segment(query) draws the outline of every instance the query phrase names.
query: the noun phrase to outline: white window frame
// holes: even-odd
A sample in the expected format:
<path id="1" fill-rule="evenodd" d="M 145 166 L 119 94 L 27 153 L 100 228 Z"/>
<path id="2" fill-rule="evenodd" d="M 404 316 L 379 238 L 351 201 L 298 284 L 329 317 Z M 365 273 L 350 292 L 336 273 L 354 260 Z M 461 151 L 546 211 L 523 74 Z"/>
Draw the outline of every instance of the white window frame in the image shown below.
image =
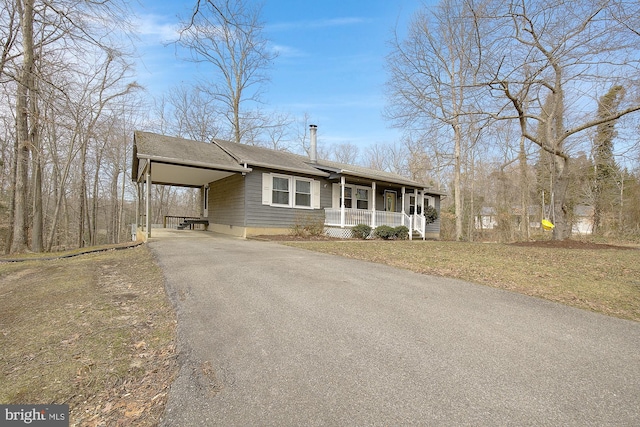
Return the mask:
<path id="1" fill-rule="evenodd" d="M 262 177 L 263 181 L 262 184 L 263 188 L 262 201 L 262 205 L 269 205 L 275 207 L 279 207 L 311 210 L 316 209 L 320 209 L 320 182 L 311 178 L 274 173 L 263 173 Z M 279 178 L 288 180 L 288 203 L 284 204 L 273 202 L 273 182 L 274 178 Z M 308 182 L 310 186 L 310 206 L 296 204 L 296 196 L 297 190 L 296 185 L 297 181 L 301 181 Z"/>
<path id="2" fill-rule="evenodd" d="M 271 200 L 270 205 L 275 206 L 287 207 L 291 207 L 292 191 L 292 185 L 290 176 L 275 174 L 271 174 L 270 178 L 271 196 Z M 277 203 L 273 202 L 273 195 L 274 187 L 273 183 L 275 178 L 287 180 L 288 184 L 288 202 L 285 204 Z"/>
<path id="3" fill-rule="evenodd" d="M 350 188 L 351 192 L 351 208 L 345 206 L 346 209 L 353 209 L 365 211 L 372 211 L 372 206 L 374 196 L 374 192 L 372 187 L 358 185 L 352 184 L 345 184 L 345 191 Z M 366 199 L 357 199 L 358 189 L 367 191 L 367 209 L 362 209 L 358 208 L 358 200 L 362 201 Z M 334 198 L 334 204 L 337 203 L 337 206 L 334 206 L 334 208 L 340 208 L 342 205 L 342 200 L 340 188 L 340 184 L 335 184 L 333 192 L 337 192 Z"/>
<path id="4" fill-rule="evenodd" d="M 371 202 L 370 204 L 371 198 L 372 190 L 370 187 L 360 186 L 356 186 L 355 189 L 355 193 L 353 198 L 355 199 L 355 208 L 359 210 L 364 210 L 368 211 L 372 210 L 371 207 Z M 362 190 L 366 191 L 367 197 L 366 199 L 360 199 L 358 196 L 358 190 Z M 367 205 L 366 209 L 361 208 L 357 205 L 359 201 L 366 201 L 366 205 Z"/>
<path id="5" fill-rule="evenodd" d="M 297 177 L 292 177 L 291 180 L 293 184 L 293 193 L 291 199 L 291 203 L 295 208 L 308 209 L 312 209 L 313 203 L 313 181 L 312 179 Z M 297 182 L 305 182 L 309 183 L 309 205 L 296 205 L 296 197 L 298 193 L 297 188 Z M 299 193 L 302 194 L 308 194 L 306 193 Z"/>

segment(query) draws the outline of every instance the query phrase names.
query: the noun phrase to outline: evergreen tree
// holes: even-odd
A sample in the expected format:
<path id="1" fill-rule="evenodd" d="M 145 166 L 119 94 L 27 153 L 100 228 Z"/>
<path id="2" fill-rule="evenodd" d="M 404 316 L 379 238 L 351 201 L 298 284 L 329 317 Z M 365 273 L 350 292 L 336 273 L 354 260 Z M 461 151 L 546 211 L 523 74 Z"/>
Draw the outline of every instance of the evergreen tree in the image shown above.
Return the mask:
<path id="1" fill-rule="evenodd" d="M 592 191 L 594 199 L 594 212 L 593 233 L 599 230 L 602 224 L 603 217 L 606 213 L 608 208 L 617 197 L 617 192 L 616 180 L 620 173 L 613 156 L 613 140 L 617 134 L 614 128 L 616 121 L 610 121 L 597 126 L 593 146 L 594 176 Z M 605 95 L 600 98 L 598 109 L 598 118 L 604 118 L 615 114 L 624 95 L 624 90 L 623 86 L 615 85 Z"/>

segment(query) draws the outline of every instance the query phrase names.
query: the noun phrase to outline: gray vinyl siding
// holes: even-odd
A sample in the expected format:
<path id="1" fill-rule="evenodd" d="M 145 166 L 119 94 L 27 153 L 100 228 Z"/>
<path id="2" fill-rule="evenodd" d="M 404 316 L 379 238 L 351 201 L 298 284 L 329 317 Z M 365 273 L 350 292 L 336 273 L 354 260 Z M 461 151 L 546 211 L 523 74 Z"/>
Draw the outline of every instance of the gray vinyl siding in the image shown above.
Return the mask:
<path id="1" fill-rule="evenodd" d="M 433 196 L 435 200 L 435 208 L 438 213 L 438 219 L 432 223 L 426 225 L 426 233 L 434 233 L 439 234 L 440 232 L 440 196 Z"/>
<path id="2" fill-rule="evenodd" d="M 320 196 L 321 209 L 299 209 L 283 207 L 275 207 L 262 204 L 262 174 L 266 172 L 283 173 L 281 172 L 254 168 L 253 171 L 246 176 L 245 181 L 246 225 L 248 227 L 289 228 L 296 224 L 300 224 L 306 221 L 324 221 L 324 207 L 331 205 L 331 190 L 330 185 L 324 188 L 325 181 L 318 177 L 309 176 L 286 173 L 284 174 L 310 178 L 321 181 L 321 198 Z"/>
<path id="3" fill-rule="evenodd" d="M 235 174 L 226 178 L 210 183 L 209 196 L 209 221 L 214 224 L 221 224 L 235 226 L 245 226 L 244 199 L 245 201 L 245 188 L 244 183 L 245 179 L 242 174 Z"/>

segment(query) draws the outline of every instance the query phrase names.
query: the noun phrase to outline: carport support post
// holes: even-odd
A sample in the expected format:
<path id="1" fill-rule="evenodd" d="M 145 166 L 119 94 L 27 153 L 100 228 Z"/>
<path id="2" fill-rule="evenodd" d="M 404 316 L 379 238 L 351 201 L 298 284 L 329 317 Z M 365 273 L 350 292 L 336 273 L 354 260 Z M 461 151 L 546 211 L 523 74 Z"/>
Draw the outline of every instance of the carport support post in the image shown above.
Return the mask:
<path id="1" fill-rule="evenodd" d="M 140 180 L 136 181 L 136 195 L 135 218 L 135 222 L 136 230 L 141 225 L 140 222 L 140 206 L 142 194 L 141 191 L 141 185 Z"/>
<path id="2" fill-rule="evenodd" d="M 150 222 L 150 187 L 151 183 L 150 174 L 150 162 L 145 171 L 145 179 L 146 183 L 145 188 L 145 202 L 146 222 L 145 227 L 146 237 L 149 238 L 151 237 Z"/>

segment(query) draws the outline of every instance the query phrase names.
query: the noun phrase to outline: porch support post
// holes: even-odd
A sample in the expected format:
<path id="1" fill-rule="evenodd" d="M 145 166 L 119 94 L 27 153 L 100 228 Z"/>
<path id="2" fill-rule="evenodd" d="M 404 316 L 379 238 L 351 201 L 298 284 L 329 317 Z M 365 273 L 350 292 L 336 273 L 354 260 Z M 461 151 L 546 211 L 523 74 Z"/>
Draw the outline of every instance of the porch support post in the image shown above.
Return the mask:
<path id="1" fill-rule="evenodd" d="M 345 228 L 345 187 L 346 181 L 344 176 L 342 176 L 341 179 L 341 203 L 340 210 L 341 208 L 340 215 L 340 224 L 341 228 Z"/>
<path id="2" fill-rule="evenodd" d="M 146 213 L 146 226 L 145 224 L 146 237 L 149 238 L 151 237 L 150 222 L 150 184 L 151 186 L 150 171 L 151 165 L 149 160 L 145 173 L 146 186 L 145 191 L 145 201 L 146 205 L 145 209 Z"/>
<path id="3" fill-rule="evenodd" d="M 199 190 L 200 194 L 200 204 L 199 215 L 201 218 L 204 217 L 204 212 L 205 196 L 204 192 L 205 192 L 205 185 L 201 186 Z"/>
<path id="4" fill-rule="evenodd" d="M 403 220 L 404 219 L 405 211 L 405 194 L 406 190 L 404 186 L 402 186 L 401 189 L 401 195 L 402 203 L 401 212 L 403 216 Z"/>
<path id="5" fill-rule="evenodd" d="M 376 183 L 374 180 L 372 183 L 372 209 L 371 213 L 372 217 L 371 218 L 371 227 L 375 229 L 376 227 Z"/>
<path id="6" fill-rule="evenodd" d="M 422 240 L 426 240 L 426 231 L 425 202 L 425 196 L 427 189 L 423 187 L 421 199 L 422 199 L 422 206 L 423 204 L 422 211 L 422 223 L 423 233 Z"/>

